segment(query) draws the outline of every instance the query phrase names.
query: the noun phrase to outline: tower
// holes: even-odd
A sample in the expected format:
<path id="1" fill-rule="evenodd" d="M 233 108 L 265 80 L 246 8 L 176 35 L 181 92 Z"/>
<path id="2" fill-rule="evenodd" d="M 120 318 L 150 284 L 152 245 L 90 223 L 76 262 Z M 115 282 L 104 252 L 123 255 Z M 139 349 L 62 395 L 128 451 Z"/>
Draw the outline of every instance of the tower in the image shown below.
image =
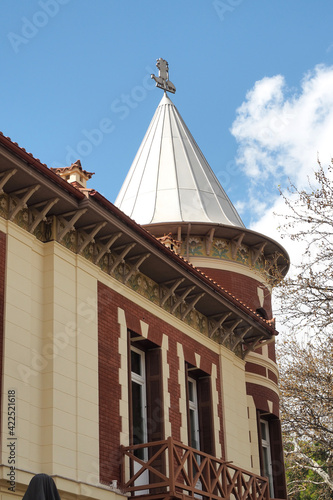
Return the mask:
<path id="1" fill-rule="evenodd" d="M 174 500 L 188 496 L 213 500 L 286 498 L 279 412 L 278 372 L 274 355 L 275 326 L 271 316 L 270 292 L 272 283 L 287 271 L 287 253 L 271 239 L 246 229 L 170 99 L 164 95 L 118 198 L 118 208 L 86 183 L 93 174 L 83 169 L 80 161 L 61 169 L 52 169 L 0 132 L 0 395 L 3 411 L 0 420 L 1 450 L 2 454 L 0 492 L 5 498 L 21 499 L 32 477 L 41 472 L 52 476 L 63 500 L 123 500 L 128 493 L 145 500 Z M 157 85 L 165 91 L 176 91 L 169 78 L 167 62 L 159 59 Z"/>
<path id="2" fill-rule="evenodd" d="M 204 156 L 177 109 L 167 94 L 166 84 L 155 78 L 158 87 L 164 89 L 164 94 L 157 108 L 117 198 L 115 204 L 123 211 L 176 253 L 180 255 L 257 315 L 275 328 L 271 299 L 272 287 L 286 275 L 289 265 L 289 258 L 282 246 L 267 236 L 246 228 L 236 210 Z M 257 467 L 262 475 L 269 477 L 271 494 L 283 498 L 286 493 L 284 475 L 280 465 L 283 460 L 280 423 L 279 418 L 278 374 L 276 365 L 274 336 L 268 340 L 263 337 L 251 338 L 251 331 L 243 336 L 248 340 L 247 345 L 234 345 L 230 340 L 230 332 L 236 325 L 228 321 L 228 315 L 216 316 L 219 332 L 217 341 L 245 359 L 245 379 L 250 425 L 250 434 L 258 433 L 259 453 Z M 211 330 L 216 332 L 216 322 Z"/>

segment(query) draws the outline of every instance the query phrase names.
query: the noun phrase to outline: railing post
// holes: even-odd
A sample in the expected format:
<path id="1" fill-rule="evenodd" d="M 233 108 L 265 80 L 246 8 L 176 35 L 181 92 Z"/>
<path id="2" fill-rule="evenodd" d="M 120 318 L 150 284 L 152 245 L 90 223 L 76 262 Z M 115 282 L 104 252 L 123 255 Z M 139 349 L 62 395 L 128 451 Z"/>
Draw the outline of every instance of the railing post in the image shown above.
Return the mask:
<path id="1" fill-rule="evenodd" d="M 175 487 L 174 466 L 174 457 L 173 459 L 174 447 L 173 439 L 170 435 L 167 440 L 168 451 L 169 467 L 169 492 L 170 496 L 174 496 L 175 494 Z"/>
<path id="2" fill-rule="evenodd" d="M 120 447 L 120 455 L 121 473 L 121 485 L 124 485 L 125 483 L 125 463 L 124 465 L 125 458 L 124 453 L 123 451 L 124 447 L 122 444 Z"/>

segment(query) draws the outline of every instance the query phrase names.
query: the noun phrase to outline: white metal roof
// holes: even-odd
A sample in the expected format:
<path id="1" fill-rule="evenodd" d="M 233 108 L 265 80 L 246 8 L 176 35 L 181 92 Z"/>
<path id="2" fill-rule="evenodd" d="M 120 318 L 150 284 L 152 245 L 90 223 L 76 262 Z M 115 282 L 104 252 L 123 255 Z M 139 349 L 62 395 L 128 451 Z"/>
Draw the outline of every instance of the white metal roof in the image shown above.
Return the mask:
<path id="1" fill-rule="evenodd" d="M 239 215 L 221 186 L 208 163 L 184 122 L 177 109 L 165 93 L 151 122 L 117 198 L 115 204 L 124 212 L 137 222 L 143 225 L 152 223 L 171 222 L 205 222 L 231 225 L 244 227 Z"/>

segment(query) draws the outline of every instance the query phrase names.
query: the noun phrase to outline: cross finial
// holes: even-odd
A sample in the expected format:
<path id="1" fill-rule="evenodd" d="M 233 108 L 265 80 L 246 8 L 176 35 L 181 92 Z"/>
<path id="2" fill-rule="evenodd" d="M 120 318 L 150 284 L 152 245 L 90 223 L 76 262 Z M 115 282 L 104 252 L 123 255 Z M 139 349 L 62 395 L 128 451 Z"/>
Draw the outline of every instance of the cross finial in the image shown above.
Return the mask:
<path id="1" fill-rule="evenodd" d="M 150 77 L 156 81 L 156 85 L 157 87 L 162 89 L 166 92 L 167 91 L 173 93 L 175 93 L 176 89 L 172 82 L 169 81 L 169 68 L 168 63 L 165 59 L 159 58 L 156 63 L 156 67 L 157 67 L 159 71 L 159 75 L 157 78 L 153 73 Z"/>

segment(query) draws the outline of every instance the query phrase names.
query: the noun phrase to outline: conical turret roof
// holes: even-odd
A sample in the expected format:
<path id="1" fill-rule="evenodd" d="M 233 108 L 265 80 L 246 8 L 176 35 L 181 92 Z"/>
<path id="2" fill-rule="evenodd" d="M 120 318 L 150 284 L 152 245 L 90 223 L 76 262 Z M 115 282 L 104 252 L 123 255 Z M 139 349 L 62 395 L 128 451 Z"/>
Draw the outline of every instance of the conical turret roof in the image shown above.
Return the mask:
<path id="1" fill-rule="evenodd" d="M 221 224 L 244 227 L 238 214 L 195 141 L 175 106 L 165 93 L 151 122 L 115 203 L 125 213 L 142 225 L 167 222 L 197 222 Z"/>

